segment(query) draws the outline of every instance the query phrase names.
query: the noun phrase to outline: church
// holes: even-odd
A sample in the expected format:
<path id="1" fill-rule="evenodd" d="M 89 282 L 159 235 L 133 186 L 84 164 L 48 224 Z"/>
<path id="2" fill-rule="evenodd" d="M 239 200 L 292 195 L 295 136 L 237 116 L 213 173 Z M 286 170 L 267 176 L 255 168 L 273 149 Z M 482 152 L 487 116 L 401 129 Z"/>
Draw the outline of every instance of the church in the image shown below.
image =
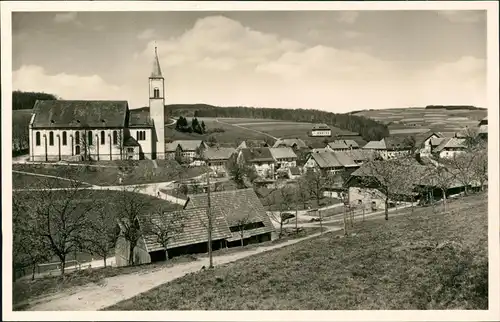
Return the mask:
<path id="1" fill-rule="evenodd" d="M 29 125 L 29 131 L 30 161 L 40 161 L 125 160 L 154 159 L 165 159 L 165 145 L 164 128 L 165 124 L 164 109 L 165 103 L 164 92 L 165 88 L 156 47 L 155 51 L 152 70 L 149 80 L 149 110 L 130 110 L 127 101 L 97 100 L 39 100 L 35 103 Z"/>

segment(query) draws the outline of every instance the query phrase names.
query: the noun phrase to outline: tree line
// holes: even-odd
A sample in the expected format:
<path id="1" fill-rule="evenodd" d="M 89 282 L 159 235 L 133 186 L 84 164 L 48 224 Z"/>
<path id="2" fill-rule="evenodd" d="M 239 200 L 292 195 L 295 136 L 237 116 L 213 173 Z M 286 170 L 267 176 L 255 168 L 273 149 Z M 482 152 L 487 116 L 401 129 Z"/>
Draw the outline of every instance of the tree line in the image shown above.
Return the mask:
<path id="1" fill-rule="evenodd" d="M 215 107 L 207 109 L 199 109 L 194 111 L 194 117 L 217 117 L 240 118 L 255 118 L 284 120 L 298 122 L 325 123 L 342 129 L 354 132 L 359 133 L 364 140 L 368 141 L 375 140 L 379 140 L 390 135 L 387 126 L 376 121 L 365 117 L 349 114 L 338 114 L 319 110 L 297 109 L 262 108 L 248 107 Z"/>
<path id="2" fill-rule="evenodd" d="M 190 124 L 188 121 L 185 117 L 181 116 L 177 119 L 176 123 L 175 128 L 178 131 L 182 132 L 203 134 L 206 133 L 206 126 L 203 120 L 202 119 L 201 124 L 196 117 L 192 118 Z"/>
<path id="3" fill-rule="evenodd" d="M 32 92 L 16 91 L 12 91 L 12 110 L 29 109 L 33 109 L 34 105 L 37 100 L 57 100 L 58 98 L 56 95 L 47 93 L 39 92 Z"/>

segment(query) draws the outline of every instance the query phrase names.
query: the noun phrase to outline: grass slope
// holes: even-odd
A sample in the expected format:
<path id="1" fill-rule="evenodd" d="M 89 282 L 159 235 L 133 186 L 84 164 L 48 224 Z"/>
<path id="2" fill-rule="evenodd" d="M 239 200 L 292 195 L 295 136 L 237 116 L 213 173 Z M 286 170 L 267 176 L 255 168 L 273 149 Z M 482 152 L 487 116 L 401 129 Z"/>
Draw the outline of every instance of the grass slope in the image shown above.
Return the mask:
<path id="1" fill-rule="evenodd" d="M 432 208 L 420 208 L 413 213 L 391 218 L 388 222 L 380 219 L 356 224 L 356 235 L 349 238 L 335 238 L 330 234 L 275 251 L 258 255 L 207 271 L 191 274 L 108 308 L 110 310 L 270 310 L 402 309 L 488 309 L 487 282 L 487 196 L 483 194 L 468 197 L 450 203 L 448 213 L 433 213 Z"/>

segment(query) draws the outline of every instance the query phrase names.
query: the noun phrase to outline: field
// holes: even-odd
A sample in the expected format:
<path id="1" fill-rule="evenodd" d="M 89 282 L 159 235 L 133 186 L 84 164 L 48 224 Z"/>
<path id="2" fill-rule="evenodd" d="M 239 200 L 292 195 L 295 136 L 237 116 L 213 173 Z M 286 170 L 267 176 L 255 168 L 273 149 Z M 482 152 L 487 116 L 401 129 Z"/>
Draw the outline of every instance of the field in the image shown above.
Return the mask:
<path id="1" fill-rule="evenodd" d="M 13 170 L 49 175 L 68 178 L 68 174 L 72 171 L 78 170 L 78 174 L 76 179 L 86 183 L 97 185 L 116 185 L 121 172 L 118 166 L 110 167 L 89 167 L 54 164 L 13 164 Z M 130 184 L 151 183 L 171 181 L 179 179 L 178 171 L 182 171 L 184 178 L 194 177 L 202 174 L 207 170 L 203 167 L 191 168 L 181 168 L 175 161 L 161 160 L 157 160 L 158 168 L 154 168 L 153 163 L 149 160 L 140 160 L 137 164 L 123 180 L 122 184 Z M 29 183 L 33 180 L 37 180 L 37 177 L 32 178 L 16 175 L 13 179 L 13 185 L 18 188 L 29 187 Z M 17 179 L 23 180 L 17 183 Z M 116 165 L 120 163 L 113 163 Z"/>
<path id="2" fill-rule="evenodd" d="M 412 213 L 408 210 L 401 215 L 392 217 L 389 221 L 378 219 L 356 223 L 355 235 L 345 238 L 329 234 L 271 252 L 257 255 L 210 270 L 188 275 L 107 308 L 111 310 L 345 310 L 368 309 L 382 310 L 391 309 L 488 309 L 487 194 L 478 194 L 450 202 L 448 212 L 433 212 L 431 208 L 418 208 Z"/>
<path id="3" fill-rule="evenodd" d="M 367 110 L 354 113 L 356 115 L 364 116 L 384 123 L 388 125 L 391 134 L 416 133 L 420 133 L 430 131 L 458 131 L 462 129 L 466 126 L 473 127 L 477 126 L 480 120 L 487 115 L 487 110 L 469 110 L 465 109 L 461 110 L 432 109 L 418 108 L 403 108 L 401 109 L 371 110 Z"/>

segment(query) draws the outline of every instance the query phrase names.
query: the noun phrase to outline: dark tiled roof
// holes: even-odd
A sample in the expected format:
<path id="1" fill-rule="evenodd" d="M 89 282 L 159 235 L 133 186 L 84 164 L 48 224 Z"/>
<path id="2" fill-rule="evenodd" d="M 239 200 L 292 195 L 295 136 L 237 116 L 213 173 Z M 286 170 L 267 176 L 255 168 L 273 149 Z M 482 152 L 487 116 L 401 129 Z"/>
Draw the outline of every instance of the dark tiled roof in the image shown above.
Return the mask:
<path id="1" fill-rule="evenodd" d="M 35 115 L 32 126 L 35 128 L 56 128 L 60 127 L 79 128 L 88 127 L 93 128 L 126 127 L 126 118 L 128 110 L 128 105 L 127 101 L 94 101 L 72 100 L 37 100 L 33 108 Z"/>
<path id="2" fill-rule="evenodd" d="M 303 140 L 298 138 L 296 139 L 279 139 L 274 143 L 273 147 L 275 148 L 284 146 L 288 147 L 292 147 L 296 146 L 298 148 L 303 148 L 307 147 L 307 146 Z"/>
<path id="3" fill-rule="evenodd" d="M 344 167 L 357 166 L 356 162 L 354 161 L 352 157 L 345 152 L 339 152 L 323 152 L 313 153 L 310 155 L 316 162 L 320 168 Z"/>
<path id="4" fill-rule="evenodd" d="M 291 158 L 296 159 L 297 157 L 292 148 L 288 147 L 281 147 L 277 148 L 270 148 L 271 153 L 274 158 L 277 159 Z"/>
<path id="5" fill-rule="evenodd" d="M 211 205 L 216 211 L 225 215 L 229 227 L 237 226 L 243 219 L 248 223 L 254 223 L 261 222 L 266 226 L 261 228 L 256 229 L 254 234 L 260 234 L 274 231 L 274 228 L 262 204 L 252 188 L 227 191 L 215 192 L 211 193 Z M 207 194 L 199 194 L 197 195 L 190 195 L 186 207 L 187 208 L 194 207 L 192 208 L 207 207 Z"/>
<path id="6" fill-rule="evenodd" d="M 226 160 L 230 158 L 232 154 L 236 152 L 236 149 L 232 148 L 216 147 L 214 148 L 208 148 L 204 151 L 203 156 L 205 160 Z"/>
<path id="7" fill-rule="evenodd" d="M 131 136 L 127 136 L 129 137 L 126 137 L 123 143 L 123 146 L 129 147 L 136 146 L 140 146 L 136 139 Z"/>
<path id="8" fill-rule="evenodd" d="M 275 161 L 271 153 L 270 148 L 243 148 L 245 149 L 241 149 L 241 152 L 245 161 L 250 162 L 273 162 Z"/>
<path id="9" fill-rule="evenodd" d="M 179 223 L 182 222 L 183 227 L 180 233 L 174 234 L 168 245 L 167 249 L 189 245 L 208 242 L 208 220 L 206 208 L 191 208 L 189 209 L 179 210 L 172 212 L 164 212 L 161 216 L 157 213 L 139 217 L 139 221 L 142 229 L 145 233 L 144 239 L 147 247 L 148 252 L 165 249 L 157 241 L 155 236 L 147 233 L 149 222 L 152 221 L 156 224 L 164 227 L 173 226 L 172 224 L 177 223 L 170 218 L 177 216 Z M 213 225 L 212 234 L 212 240 L 219 240 L 229 238 L 232 236 L 224 216 L 219 212 L 212 210 Z"/>
<path id="10" fill-rule="evenodd" d="M 129 110 L 129 127 L 151 127 L 153 126 L 153 122 L 150 117 L 149 111 L 141 110 Z"/>
<path id="11" fill-rule="evenodd" d="M 412 147 L 409 143 L 409 138 L 406 136 L 389 136 L 391 137 L 384 138 L 385 145 L 387 150 L 404 150 L 409 149 Z"/>

